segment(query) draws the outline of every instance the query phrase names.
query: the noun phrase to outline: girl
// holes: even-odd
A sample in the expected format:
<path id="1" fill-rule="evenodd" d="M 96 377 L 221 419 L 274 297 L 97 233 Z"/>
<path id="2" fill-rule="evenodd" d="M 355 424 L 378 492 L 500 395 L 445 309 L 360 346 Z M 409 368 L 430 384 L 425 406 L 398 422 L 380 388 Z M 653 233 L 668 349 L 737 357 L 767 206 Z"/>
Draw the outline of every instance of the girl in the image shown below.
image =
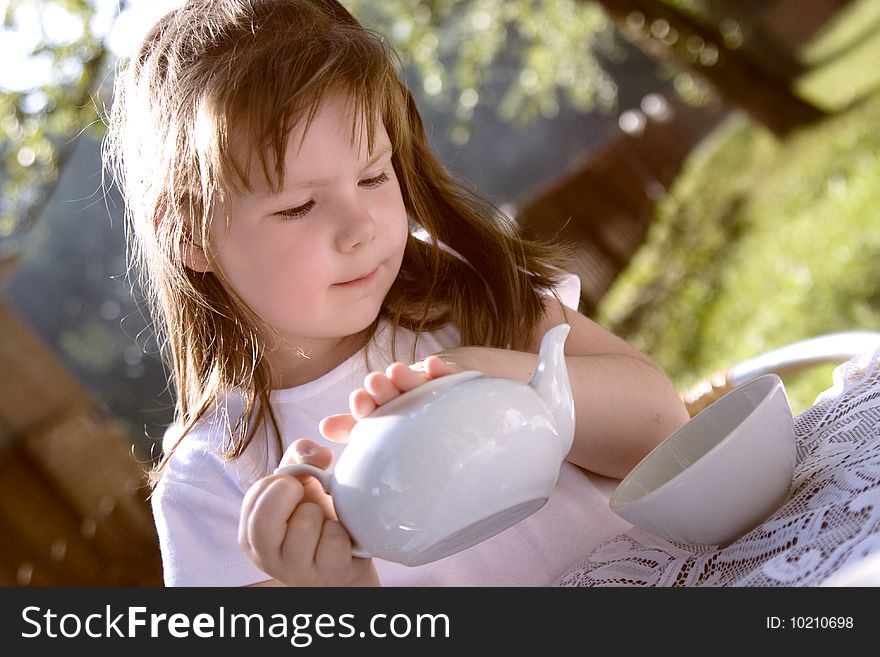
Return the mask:
<path id="1" fill-rule="evenodd" d="M 154 471 L 152 501 L 168 585 L 473 585 L 548 584 L 565 570 L 597 532 L 616 533 L 622 525 L 599 528 L 586 508 L 600 498 L 583 469 L 618 478 L 688 417 L 671 383 L 649 359 L 576 312 L 579 282 L 560 273 L 563 261 L 550 246 L 521 240 L 498 211 L 455 182 L 431 152 L 415 103 L 398 76 L 395 61 L 383 38 L 365 29 L 334 0 L 193 0 L 165 16 L 148 34 L 118 85 L 107 144 L 107 156 L 125 195 L 137 259 L 177 390 L 176 421 L 165 436 L 163 458 Z M 316 481 L 269 474 L 283 460 L 328 467 L 356 422 L 403 391 L 462 368 L 523 380 L 531 379 L 540 335 L 563 321 L 572 325 L 565 351 L 576 402 L 575 442 L 548 505 L 519 524 L 462 553 L 416 568 L 352 557 L 350 540 Z"/>

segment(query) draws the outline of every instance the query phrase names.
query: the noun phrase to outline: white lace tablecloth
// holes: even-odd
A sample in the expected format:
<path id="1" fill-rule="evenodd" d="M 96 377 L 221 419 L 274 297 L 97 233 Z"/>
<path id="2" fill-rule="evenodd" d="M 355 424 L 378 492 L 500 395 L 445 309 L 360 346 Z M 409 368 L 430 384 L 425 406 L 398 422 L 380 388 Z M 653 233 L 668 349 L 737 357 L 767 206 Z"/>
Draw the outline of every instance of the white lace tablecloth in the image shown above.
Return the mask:
<path id="1" fill-rule="evenodd" d="M 797 461 L 790 499 L 762 524 L 727 547 L 705 547 L 671 542 L 634 528 L 598 546 L 557 581 L 557 586 L 789 586 L 880 585 L 880 350 L 851 360 L 835 369 L 833 387 L 822 394 L 810 408 L 795 419 Z"/>

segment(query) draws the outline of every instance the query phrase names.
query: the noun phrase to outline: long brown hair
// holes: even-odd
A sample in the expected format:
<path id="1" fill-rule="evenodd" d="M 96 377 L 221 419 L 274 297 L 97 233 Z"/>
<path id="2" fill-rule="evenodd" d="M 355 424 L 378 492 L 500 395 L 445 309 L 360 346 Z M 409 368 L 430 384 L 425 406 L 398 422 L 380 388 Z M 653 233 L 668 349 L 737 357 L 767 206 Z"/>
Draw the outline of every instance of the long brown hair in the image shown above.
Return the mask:
<path id="1" fill-rule="evenodd" d="M 262 175 L 281 185 L 288 134 L 298 125 L 310 122 L 327 94 L 342 92 L 352 103 L 354 125 L 367 125 L 368 147 L 372 150 L 374 124 L 381 120 L 393 144 L 393 162 L 409 217 L 427 236 L 425 240 L 409 236 L 400 272 L 367 339 L 382 319 L 420 334 L 453 322 L 460 332 L 462 344 L 515 348 L 529 344 L 543 313 L 543 296 L 555 283 L 563 262 L 559 248 L 518 238 L 513 221 L 454 179 L 431 151 L 415 101 L 400 79 L 398 59 L 383 37 L 362 27 L 340 4 L 331 0 L 193 0 L 166 15 L 152 28 L 118 80 L 104 156 L 125 196 L 133 267 L 139 272 L 177 394 L 176 417 L 184 435 L 211 407 L 221 392 L 238 387 L 245 395 L 245 411 L 231 429 L 225 456 L 241 456 L 264 421 L 270 421 L 280 442 L 277 423 L 269 403 L 270 377 L 260 321 L 217 270 L 202 274 L 186 267 L 182 254 L 196 242 L 209 246 L 209 228 L 224 194 L 250 188 L 251 164 L 234 158 L 230 143 L 242 137 L 254 147 Z M 154 484 L 173 450 L 168 450 L 152 475 Z M 448 245 L 461 259 L 438 245 Z"/>

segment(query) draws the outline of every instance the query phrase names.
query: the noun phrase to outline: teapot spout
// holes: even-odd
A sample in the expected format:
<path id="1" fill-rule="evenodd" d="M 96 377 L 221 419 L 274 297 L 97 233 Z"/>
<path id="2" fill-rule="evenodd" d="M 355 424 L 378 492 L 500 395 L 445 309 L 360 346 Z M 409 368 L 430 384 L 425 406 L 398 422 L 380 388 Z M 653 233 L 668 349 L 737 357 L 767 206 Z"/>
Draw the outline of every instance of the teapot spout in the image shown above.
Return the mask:
<path id="1" fill-rule="evenodd" d="M 530 385 L 548 405 L 554 417 L 563 457 L 567 455 L 572 446 L 575 424 L 574 406 L 564 353 L 564 342 L 570 330 L 569 324 L 560 324 L 547 332 L 542 339 L 538 359 L 538 365 Z"/>

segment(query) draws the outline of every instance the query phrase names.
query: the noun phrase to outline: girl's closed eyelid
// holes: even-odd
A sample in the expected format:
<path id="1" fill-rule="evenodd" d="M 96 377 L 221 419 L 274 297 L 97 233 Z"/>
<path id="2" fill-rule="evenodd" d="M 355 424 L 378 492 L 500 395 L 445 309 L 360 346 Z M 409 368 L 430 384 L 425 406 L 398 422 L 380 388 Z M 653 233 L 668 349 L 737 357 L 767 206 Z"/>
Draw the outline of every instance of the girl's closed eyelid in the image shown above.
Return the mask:
<path id="1" fill-rule="evenodd" d="M 389 176 L 384 171 L 376 176 L 362 180 L 359 184 L 370 189 L 375 188 L 383 184 L 389 180 Z"/>
<path id="2" fill-rule="evenodd" d="M 314 200 L 308 202 L 296 207 L 275 212 L 274 215 L 290 219 L 299 219 L 306 216 L 315 204 Z M 384 171 L 377 175 L 360 181 L 359 185 L 369 189 L 374 189 L 386 183 L 390 179 L 387 173 Z"/>
<path id="3" fill-rule="evenodd" d="M 305 217 L 315 204 L 313 200 L 299 206 L 275 212 L 274 215 L 290 219 L 297 219 Z"/>

